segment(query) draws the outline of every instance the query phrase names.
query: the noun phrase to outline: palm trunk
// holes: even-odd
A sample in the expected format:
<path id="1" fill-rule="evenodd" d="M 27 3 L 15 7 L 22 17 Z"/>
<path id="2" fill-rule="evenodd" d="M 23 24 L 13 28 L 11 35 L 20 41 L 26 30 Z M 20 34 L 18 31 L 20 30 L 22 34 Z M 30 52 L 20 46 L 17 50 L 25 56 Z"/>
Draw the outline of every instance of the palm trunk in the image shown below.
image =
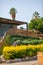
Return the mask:
<path id="1" fill-rule="evenodd" d="M 16 15 L 14 14 L 11 15 L 13 20 L 15 20 Z"/>

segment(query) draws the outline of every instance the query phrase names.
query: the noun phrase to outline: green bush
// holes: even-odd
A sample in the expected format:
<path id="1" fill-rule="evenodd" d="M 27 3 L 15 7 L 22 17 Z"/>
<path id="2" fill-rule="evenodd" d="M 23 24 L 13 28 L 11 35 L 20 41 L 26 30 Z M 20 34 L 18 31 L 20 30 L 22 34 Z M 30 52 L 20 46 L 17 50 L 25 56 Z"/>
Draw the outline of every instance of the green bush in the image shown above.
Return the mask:
<path id="1" fill-rule="evenodd" d="M 3 51 L 3 47 L 4 49 L 3 45 L 1 46 L 0 47 L 0 55 L 2 55 Z"/>
<path id="2" fill-rule="evenodd" d="M 4 47 L 3 51 L 3 55 L 5 59 L 10 59 L 19 58 L 23 58 L 29 56 L 36 56 L 38 51 L 43 51 L 43 44 L 39 44 L 41 45 L 29 45 L 25 46 L 27 45 L 15 46 L 17 47 L 12 46 L 8 47 Z"/>
<path id="3" fill-rule="evenodd" d="M 21 45 L 30 45 L 28 44 L 34 45 L 43 44 L 43 40 L 25 40 L 23 41 L 19 41 L 21 42 L 17 44 Z"/>
<path id="4" fill-rule="evenodd" d="M 4 49 L 0 48 L 0 55 L 2 55 L 2 50 Z"/>
<path id="5" fill-rule="evenodd" d="M 7 35 L 5 38 L 5 43 L 8 43 L 5 45 L 12 45 L 16 40 L 18 43 L 18 45 L 26 45 L 30 44 L 35 45 L 43 43 L 43 40 L 41 40 L 38 38 L 30 37 L 17 35 Z M 19 40 L 19 41 L 18 42 L 18 40 Z"/>

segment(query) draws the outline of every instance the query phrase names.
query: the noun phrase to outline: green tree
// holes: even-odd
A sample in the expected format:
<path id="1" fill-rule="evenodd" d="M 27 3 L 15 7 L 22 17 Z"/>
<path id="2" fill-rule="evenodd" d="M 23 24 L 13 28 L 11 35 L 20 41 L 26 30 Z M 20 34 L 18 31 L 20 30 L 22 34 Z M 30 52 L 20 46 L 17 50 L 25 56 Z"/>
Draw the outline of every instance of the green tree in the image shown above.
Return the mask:
<path id="1" fill-rule="evenodd" d="M 34 12 L 33 14 L 33 18 L 36 19 L 40 17 L 39 15 L 41 15 L 37 12 Z"/>
<path id="2" fill-rule="evenodd" d="M 43 33 L 43 17 L 36 19 L 32 19 L 28 25 L 28 29 L 33 30 L 33 29 L 38 30 Z"/>
<path id="3" fill-rule="evenodd" d="M 15 19 L 16 15 L 17 12 L 15 8 L 11 8 L 9 13 L 10 13 L 13 19 Z"/>
<path id="4" fill-rule="evenodd" d="M 21 27 L 19 28 L 23 30 L 25 28 Z"/>

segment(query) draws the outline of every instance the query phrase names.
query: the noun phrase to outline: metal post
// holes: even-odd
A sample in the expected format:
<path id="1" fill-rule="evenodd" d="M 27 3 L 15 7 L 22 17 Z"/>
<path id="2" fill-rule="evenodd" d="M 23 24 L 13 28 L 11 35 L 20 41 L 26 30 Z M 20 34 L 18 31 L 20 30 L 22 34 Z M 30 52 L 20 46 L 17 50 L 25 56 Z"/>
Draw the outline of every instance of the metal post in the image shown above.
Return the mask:
<path id="1" fill-rule="evenodd" d="M 28 37 L 28 22 L 26 25 L 27 30 L 25 31 L 27 31 L 26 34 Z"/>

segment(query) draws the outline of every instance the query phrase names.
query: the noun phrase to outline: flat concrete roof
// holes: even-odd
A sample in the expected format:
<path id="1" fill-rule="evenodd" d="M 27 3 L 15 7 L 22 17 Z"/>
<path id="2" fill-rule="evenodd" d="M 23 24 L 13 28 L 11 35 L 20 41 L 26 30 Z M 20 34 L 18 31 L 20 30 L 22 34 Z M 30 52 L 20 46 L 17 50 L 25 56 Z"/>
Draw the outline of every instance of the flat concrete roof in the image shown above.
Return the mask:
<path id="1" fill-rule="evenodd" d="M 0 23 L 9 24 L 18 25 L 27 24 L 27 22 L 20 21 L 16 20 L 9 19 L 0 17 Z"/>

